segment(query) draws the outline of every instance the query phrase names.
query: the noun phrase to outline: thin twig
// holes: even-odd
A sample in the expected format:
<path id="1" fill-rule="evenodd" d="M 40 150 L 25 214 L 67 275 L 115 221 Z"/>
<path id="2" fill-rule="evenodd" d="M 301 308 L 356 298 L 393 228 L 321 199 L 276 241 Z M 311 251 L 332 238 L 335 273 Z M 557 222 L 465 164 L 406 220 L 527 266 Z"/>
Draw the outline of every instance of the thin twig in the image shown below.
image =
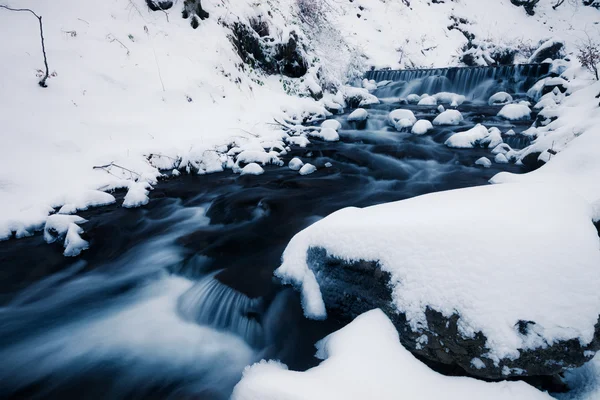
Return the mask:
<path id="1" fill-rule="evenodd" d="M 39 86 L 46 88 L 47 86 L 46 82 L 50 74 L 47 60 L 47 56 L 45 46 L 45 40 L 43 30 L 42 16 L 40 16 L 30 9 L 24 8 L 26 9 L 17 9 L 11 8 L 5 5 L 0 5 L 0 8 L 6 9 L 10 11 L 19 12 L 28 12 L 35 16 L 39 20 L 39 25 L 41 42 L 43 57 L 44 57 L 45 73 L 41 80 L 39 82 Z"/>
<path id="2" fill-rule="evenodd" d="M 130 51 L 128 47 L 122 43 L 119 39 L 115 38 L 112 34 L 109 33 L 106 37 L 111 43 L 114 42 L 118 42 L 127 52 L 127 56 L 131 55 L 130 54 Z"/>

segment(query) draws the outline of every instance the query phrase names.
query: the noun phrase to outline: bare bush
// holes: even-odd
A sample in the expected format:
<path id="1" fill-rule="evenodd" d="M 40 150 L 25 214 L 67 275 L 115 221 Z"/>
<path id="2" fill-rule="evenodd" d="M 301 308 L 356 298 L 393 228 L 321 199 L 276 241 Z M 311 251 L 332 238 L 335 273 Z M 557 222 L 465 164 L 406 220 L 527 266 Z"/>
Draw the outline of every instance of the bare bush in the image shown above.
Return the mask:
<path id="1" fill-rule="evenodd" d="M 591 36 L 587 35 L 587 40 L 582 43 L 579 47 L 579 51 L 577 57 L 583 67 L 587 68 L 591 72 L 595 75 L 596 80 L 600 80 L 599 72 L 600 64 L 600 43 L 592 39 Z"/>

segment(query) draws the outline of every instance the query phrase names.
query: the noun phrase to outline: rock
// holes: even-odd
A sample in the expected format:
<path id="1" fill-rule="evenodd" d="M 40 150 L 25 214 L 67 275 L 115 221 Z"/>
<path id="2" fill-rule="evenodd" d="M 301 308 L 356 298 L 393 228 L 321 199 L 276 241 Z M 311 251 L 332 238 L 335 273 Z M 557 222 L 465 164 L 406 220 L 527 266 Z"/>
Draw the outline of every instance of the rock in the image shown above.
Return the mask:
<path id="1" fill-rule="evenodd" d="M 255 163 L 248 163 L 241 171 L 241 175 L 260 175 L 264 173 L 264 170 L 259 164 Z"/>
<path id="2" fill-rule="evenodd" d="M 340 122 L 334 119 L 328 119 L 330 120 L 323 121 L 321 125 L 322 128 L 327 128 L 337 130 L 338 132 L 341 127 L 342 126 Z"/>
<path id="3" fill-rule="evenodd" d="M 525 10 L 528 14 L 533 16 L 535 13 L 535 7 L 540 0 L 510 0 L 513 5 L 518 6 L 523 6 Z"/>
<path id="4" fill-rule="evenodd" d="M 146 0 L 146 3 L 149 9 L 153 11 L 161 11 L 170 9 L 173 5 L 173 1 L 155 0 Z"/>
<path id="5" fill-rule="evenodd" d="M 498 92 L 489 98 L 488 103 L 490 105 L 505 105 L 510 103 L 513 101 L 513 97 L 509 94 L 505 92 Z"/>
<path id="6" fill-rule="evenodd" d="M 304 163 L 298 158 L 296 157 L 291 160 L 290 161 L 288 165 L 289 168 L 294 171 L 299 171 L 304 165 Z"/>
<path id="7" fill-rule="evenodd" d="M 412 128 L 411 132 L 416 135 L 422 135 L 427 133 L 428 131 L 433 129 L 433 126 L 431 122 L 427 120 L 420 120 L 416 122 Z"/>
<path id="8" fill-rule="evenodd" d="M 312 173 L 316 172 L 317 168 L 314 165 L 310 164 L 305 164 L 299 171 L 300 175 L 304 175 L 303 176 L 312 174 Z"/>
<path id="9" fill-rule="evenodd" d="M 438 126 L 443 125 L 458 125 L 464 120 L 462 115 L 459 111 L 455 110 L 447 110 L 440 114 L 434 119 L 433 124 Z"/>
<path id="10" fill-rule="evenodd" d="M 308 263 L 317 277 L 323 300 L 327 307 L 328 318 L 345 323 L 349 322 L 365 312 L 379 308 L 390 318 L 400 334 L 401 343 L 414 354 L 427 360 L 442 369 L 442 364 L 459 366 L 470 375 L 487 379 L 504 379 L 508 377 L 531 376 L 549 376 L 558 374 L 568 368 L 579 366 L 589 360 L 587 350 L 600 348 L 600 319 L 595 328 L 595 338 L 588 346 L 582 347 L 578 340 L 559 341 L 545 347 L 532 350 L 521 350 L 520 357 L 515 360 L 508 358 L 502 359 L 497 365 L 484 355 L 488 352 L 486 345 L 487 338 L 480 332 L 474 332 L 470 338 L 460 334 L 460 314 L 456 313 L 448 317 L 430 307 L 426 311 L 426 328 L 413 331 L 404 314 L 398 313 L 393 304 L 389 273 L 382 270 L 378 262 L 364 261 L 347 261 L 332 257 L 322 248 L 310 248 L 307 259 Z M 536 327 L 534 321 L 520 321 L 517 327 L 524 335 Z M 480 359 L 481 363 L 471 363 L 474 358 Z"/>
<path id="11" fill-rule="evenodd" d="M 358 122 L 365 121 L 368 117 L 369 115 L 367 110 L 360 108 L 354 111 L 348 116 L 347 120 L 351 122 Z"/>
<path id="12" fill-rule="evenodd" d="M 520 160 L 524 166 L 531 170 L 535 170 L 541 167 L 546 163 L 539 159 L 540 158 L 541 152 L 533 152 L 526 155 L 520 159 Z"/>
<path id="13" fill-rule="evenodd" d="M 489 168 L 492 166 L 492 162 L 486 157 L 480 157 L 475 163 L 475 165 L 477 165 L 481 166 L 485 168 Z"/>
<path id="14" fill-rule="evenodd" d="M 509 163 L 509 161 L 506 156 L 506 155 L 502 153 L 497 153 L 499 154 L 496 154 L 494 161 L 499 164 L 505 164 Z"/>

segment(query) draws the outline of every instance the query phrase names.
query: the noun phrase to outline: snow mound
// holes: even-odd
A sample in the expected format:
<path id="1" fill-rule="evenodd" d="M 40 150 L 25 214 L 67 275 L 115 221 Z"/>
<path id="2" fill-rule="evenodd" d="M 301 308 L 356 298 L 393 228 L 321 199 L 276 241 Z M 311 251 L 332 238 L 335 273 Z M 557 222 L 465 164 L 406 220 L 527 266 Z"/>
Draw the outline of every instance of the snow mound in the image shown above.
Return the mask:
<path id="1" fill-rule="evenodd" d="M 588 202 L 564 189 L 546 185 L 504 184 L 435 193 L 402 201 L 364 208 L 347 208 L 334 213 L 302 231 L 291 240 L 283 254 L 282 264 L 274 273 L 283 281 L 301 289 L 305 314 L 312 318 L 326 318 L 326 311 L 318 281 L 308 262 L 308 251 L 312 248 L 323 248 L 328 256 L 343 260 L 376 261 L 382 270 L 389 273 L 393 299 L 390 306 L 404 315 L 413 333 L 427 329 L 426 309 L 436 310 L 446 317 L 459 314 L 459 333 L 465 337 L 473 337 L 479 331 L 486 337 L 487 357 L 497 363 L 499 359 L 519 359 L 520 351 L 545 347 L 559 341 L 577 339 L 584 347 L 593 340 L 600 311 L 599 273 L 600 250 L 597 232 L 592 222 L 592 208 Z M 520 321 L 533 321 L 534 325 L 524 333 L 518 328 Z M 528 199 L 515 208 L 514 199 Z"/>
<path id="2" fill-rule="evenodd" d="M 289 144 L 298 146 L 302 148 L 305 148 L 311 142 L 306 137 L 302 136 L 296 136 L 292 137 L 286 138 L 286 140 Z"/>
<path id="3" fill-rule="evenodd" d="M 259 164 L 255 163 L 251 163 L 247 165 L 241 170 L 241 175 L 260 175 L 264 173 L 264 170 Z"/>
<path id="4" fill-rule="evenodd" d="M 495 147 L 502 143 L 502 139 L 500 131 L 496 128 L 492 128 L 488 130 L 485 126 L 479 124 L 467 131 L 456 133 L 446 140 L 445 145 L 452 148 L 463 148 L 486 147 Z"/>
<path id="5" fill-rule="evenodd" d="M 427 120 L 420 120 L 416 122 L 412 128 L 412 133 L 418 135 L 422 135 L 427 133 L 428 131 L 433 129 L 433 126 L 431 122 Z"/>
<path id="6" fill-rule="evenodd" d="M 423 106 L 435 106 L 437 105 L 437 101 L 436 97 L 432 96 L 429 96 L 425 97 L 418 102 L 418 105 Z"/>
<path id="7" fill-rule="evenodd" d="M 457 107 L 462 104 L 466 101 L 466 97 L 464 95 L 460 95 L 455 93 L 447 92 L 440 92 L 433 96 L 438 103 L 448 104 L 452 107 Z"/>
<path id="8" fill-rule="evenodd" d="M 503 107 L 497 115 L 501 117 L 510 120 L 518 120 L 527 119 L 531 117 L 531 110 L 527 105 L 523 104 L 508 104 Z"/>
<path id="9" fill-rule="evenodd" d="M 326 128 L 336 130 L 334 131 L 339 131 L 340 128 L 341 130 L 341 126 L 342 126 L 340 122 L 334 119 L 328 119 L 330 120 L 323 121 L 321 125 L 322 128 Z"/>
<path id="10" fill-rule="evenodd" d="M 73 257 L 78 255 L 84 250 L 89 248 L 89 243 L 81 238 L 80 235 L 84 230 L 77 225 L 87 222 L 86 220 L 78 216 L 56 214 L 48 217 L 44 229 L 44 240 L 48 243 L 53 243 L 59 240 L 64 240 L 64 255 L 68 257 Z"/>
<path id="11" fill-rule="evenodd" d="M 499 164 L 505 164 L 509 163 L 509 161 L 505 154 L 501 153 L 497 153 L 499 154 L 496 154 L 494 161 Z"/>
<path id="12" fill-rule="evenodd" d="M 294 171 L 299 171 L 304 165 L 304 163 L 298 158 L 296 157 L 291 160 L 290 161 L 288 165 L 289 169 L 293 170 Z"/>
<path id="13" fill-rule="evenodd" d="M 509 94 L 505 92 L 498 92 L 490 97 L 488 101 L 488 104 L 492 106 L 493 105 L 504 105 L 512 102 L 513 101 L 513 97 Z"/>
<path id="14" fill-rule="evenodd" d="M 299 174 L 305 176 L 305 175 L 309 175 L 317 171 L 317 168 L 313 165 L 309 163 L 307 163 L 299 170 Z"/>
<path id="15" fill-rule="evenodd" d="M 416 94 L 411 94 L 406 97 L 406 101 L 410 104 L 417 104 L 420 102 L 421 98 L 422 97 Z"/>
<path id="16" fill-rule="evenodd" d="M 459 111 L 455 110 L 446 110 L 436 117 L 433 122 L 433 125 L 458 125 L 464 120 L 462 115 Z"/>
<path id="17" fill-rule="evenodd" d="M 302 373 L 291 371 L 283 364 L 273 361 L 263 361 L 245 369 L 241 382 L 234 388 L 231 400 L 328 400 L 335 399 L 354 400 L 373 399 L 388 400 L 407 399 L 436 400 L 440 399 L 461 400 L 473 398 L 490 400 L 519 399 L 523 400 L 550 399 L 549 396 L 522 382 L 509 382 L 489 383 L 469 378 L 447 377 L 434 372 L 418 360 L 401 345 L 396 328 L 381 310 L 375 309 L 359 316 L 352 323 L 317 343 L 317 356 L 325 361 L 318 366 Z"/>
<path id="18" fill-rule="evenodd" d="M 131 184 L 125 197 L 122 206 L 126 208 L 134 208 L 142 206 L 148 204 L 149 200 L 148 196 L 149 192 L 152 188 L 150 184 L 142 181 L 143 182 L 136 182 Z"/>
<path id="19" fill-rule="evenodd" d="M 115 198 L 111 194 L 96 190 L 87 190 L 76 196 L 69 197 L 63 206 L 59 209 L 59 214 L 73 214 L 77 212 L 86 210 L 90 207 L 95 207 L 107 205 L 115 203 Z"/>
<path id="20" fill-rule="evenodd" d="M 347 120 L 352 122 L 353 121 L 365 121 L 368 117 L 369 116 L 368 111 L 362 108 L 360 108 L 355 110 L 348 116 Z"/>

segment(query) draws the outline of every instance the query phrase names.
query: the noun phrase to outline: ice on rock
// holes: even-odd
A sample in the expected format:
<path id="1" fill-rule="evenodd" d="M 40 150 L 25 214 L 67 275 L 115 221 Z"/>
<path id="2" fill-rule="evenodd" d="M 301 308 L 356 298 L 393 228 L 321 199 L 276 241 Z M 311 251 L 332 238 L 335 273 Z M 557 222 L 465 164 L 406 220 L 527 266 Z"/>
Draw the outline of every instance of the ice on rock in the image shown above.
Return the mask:
<path id="1" fill-rule="evenodd" d="M 298 146 L 302 148 L 305 148 L 311 142 L 306 137 L 302 136 L 296 136 L 292 137 L 286 138 L 286 141 L 290 144 Z"/>
<path id="2" fill-rule="evenodd" d="M 475 163 L 475 165 L 483 166 L 485 168 L 489 168 L 492 166 L 492 162 L 486 157 L 480 157 Z"/>
<path id="3" fill-rule="evenodd" d="M 127 193 L 124 199 L 122 206 L 126 208 L 134 208 L 139 207 L 145 205 L 149 202 L 149 190 L 152 190 L 152 186 L 149 183 L 141 181 L 143 182 L 135 182 L 130 185 Z"/>
<path id="4" fill-rule="evenodd" d="M 321 127 L 324 128 L 332 129 L 336 131 L 340 131 L 338 130 L 341 129 L 341 125 L 342 126 L 340 122 L 334 119 L 329 119 L 322 122 Z"/>
<path id="5" fill-rule="evenodd" d="M 455 110 L 446 110 L 436 117 L 433 122 L 433 125 L 441 126 L 442 125 L 458 125 L 464 120 L 462 115 L 459 111 Z"/>
<path id="6" fill-rule="evenodd" d="M 411 132 L 416 135 L 422 135 L 427 133 L 428 131 L 433 129 L 433 126 L 431 122 L 427 120 L 420 120 L 416 122 L 412 128 Z"/>
<path id="7" fill-rule="evenodd" d="M 531 117 L 531 111 L 528 105 L 522 104 L 508 104 L 503 107 L 497 115 L 501 117 L 510 120 L 518 120 L 527 119 Z"/>
<path id="8" fill-rule="evenodd" d="M 494 161 L 499 164 L 505 164 L 509 163 L 509 161 L 506 156 L 506 155 L 502 153 L 497 153 L 499 154 L 496 154 Z"/>
<path id="9" fill-rule="evenodd" d="M 418 105 L 423 106 L 433 106 L 437 105 L 437 101 L 436 97 L 432 96 L 429 96 L 422 99 L 418 102 Z"/>
<path id="10" fill-rule="evenodd" d="M 251 163 L 247 165 L 241 170 L 241 175 L 260 175 L 264 173 L 264 170 L 259 164 L 255 163 Z"/>
<path id="11" fill-rule="evenodd" d="M 414 114 L 411 110 L 401 109 L 396 109 L 389 113 L 388 118 L 388 122 L 397 130 L 401 130 L 409 127 L 413 125 L 417 120 Z"/>
<path id="12" fill-rule="evenodd" d="M 322 128 L 319 130 L 314 130 L 309 132 L 310 137 L 316 137 L 321 139 L 325 141 L 338 141 L 339 139 L 339 135 L 336 130 L 335 130 L 331 128 Z"/>
<path id="13" fill-rule="evenodd" d="M 359 108 L 355 110 L 348 116 L 347 120 L 353 122 L 353 121 L 357 122 L 364 121 L 369 117 L 368 111 L 362 108 Z"/>
<path id="14" fill-rule="evenodd" d="M 597 232 L 592 222 L 592 207 L 586 200 L 560 186 L 530 183 L 485 186 L 435 193 L 402 201 L 363 208 L 348 208 L 335 212 L 297 234 L 290 242 L 284 252 L 281 265 L 274 273 L 284 282 L 301 289 L 305 315 L 314 318 L 326 317 L 325 305 L 320 290 L 319 279 L 327 279 L 322 268 L 316 277 L 308 260 L 308 250 L 317 247 L 323 249 L 329 257 L 344 260 L 376 261 L 382 270 L 391 274 L 392 306 L 406 316 L 408 325 L 417 334 L 426 324 L 426 309 L 436 310 L 448 317 L 457 312 L 460 318 L 459 328 L 467 338 L 480 331 L 486 339 L 487 357 L 491 359 L 518 359 L 521 351 L 550 345 L 558 341 L 576 340 L 584 347 L 593 341 L 600 310 L 600 273 L 600 251 Z M 519 321 L 534 321 L 536 329 L 529 335 L 523 335 L 517 328 Z M 514 199 L 528 199 L 515 208 Z M 526 221 L 515 230 L 515 221 Z M 327 268 L 344 268 L 341 264 Z M 499 248 L 503 257 L 497 257 Z"/>
<path id="15" fill-rule="evenodd" d="M 294 171 L 299 171 L 304 165 L 304 163 L 298 158 L 296 157 L 291 160 L 290 161 L 288 165 L 289 169 L 293 170 Z"/>
<path id="16" fill-rule="evenodd" d="M 246 369 L 241 380 L 234 389 L 231 400 L 363 400 L 367 399 L 390 400 L 406 399 L 435 400 L 443 399 L 452 400 L 478 399 L 495 400 L 513 399 L 518 400 L 551 400 L 550 396 L 522 382 L 506 382 L 490 383 L 470 378 L 444 376 L 435 372 L 418 360 L 401 345 L 396 328 L 381 310 L 375 309 L 359 316 L 350 324 L 317 343 L 317 357 L 324 360 L 320 365 L 305 372 L 290 371 L 285 365 L 275 361 L 262 361 Z"/>
<path id="17" fill-rule="evenodd" d="M 505 92 L 498 92 L 490 97 L 488 101 L 488 104 L 492 106 L 493 105 L 505 105 L 510 103 L 513 101 L 513 97 L 509 94 Z"/>
<path id="18" fill-rule="evenodd" d="M 301 167 L 301 168 L 299 171 L 300 175 L 304 175 L 303 176 L 312 174 L 312 173 L 316 172 L 317 168 L 313 165 L 309 163 L 308 163 Z"/>

